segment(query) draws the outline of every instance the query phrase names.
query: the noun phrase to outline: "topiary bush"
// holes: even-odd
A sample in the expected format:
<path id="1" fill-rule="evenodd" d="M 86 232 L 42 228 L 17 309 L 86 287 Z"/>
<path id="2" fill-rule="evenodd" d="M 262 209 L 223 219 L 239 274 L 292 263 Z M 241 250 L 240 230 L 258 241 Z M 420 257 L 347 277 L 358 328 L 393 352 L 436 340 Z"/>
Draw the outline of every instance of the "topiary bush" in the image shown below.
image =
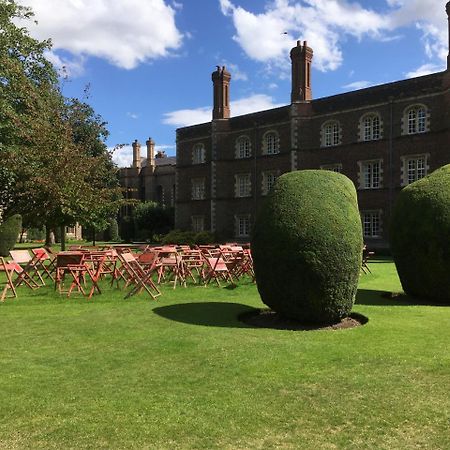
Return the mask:
<path id="1" fill-rule="evenodd" d="M 17 214 L 6 219 L 0 226 L 0 256 L 8 256 L 11 249 L 13 249 L 19 235 L 21 231 L 22 225 L 22 219 L 21 215 Z"/>
<path id="2" fill-rule="evenodd" d="M 262 301 L 272 309 L 284 316 L 304 323 L 325 324 L 335 323 L 350 313 L 353 305 L 360 273 L 363 241 L 355 187 L 347 177 L 338 173 L 322 170 L 304 170 L 285 174 L 278 178 L 256 217 L 251 241 L 257 285 Z"/>
<path id="3" fill-rule="evenodd" d="M 450 301 L 450 165 L 446 165 L 427 176 L 407 186 L 400 192 L 393 210 L 390 225 L 390 242 L 391 250 L 404 291 L 409 295 L 446 303 Z"/>

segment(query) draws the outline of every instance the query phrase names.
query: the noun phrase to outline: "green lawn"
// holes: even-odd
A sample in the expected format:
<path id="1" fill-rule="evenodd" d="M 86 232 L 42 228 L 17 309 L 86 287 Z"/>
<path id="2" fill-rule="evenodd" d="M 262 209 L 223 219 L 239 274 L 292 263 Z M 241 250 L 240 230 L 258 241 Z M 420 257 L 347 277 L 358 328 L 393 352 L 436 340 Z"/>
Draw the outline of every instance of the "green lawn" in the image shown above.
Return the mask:
<path id="1" fill-rule="evenodd" d="M 359 328 L 334 331 L 290 331 L 250 328 L 235 319 L 239 313 L 261 305 L 255 285 L 245 281 L 234 289 L 210 287 L 166 288 L 156 303 L 143 294 L 124 301 L 123 292 L 109 289 L 89 302 L 84 299 L 59 297 L 50 287 L 33 292 L 21 287 L 18 299 L 7 299 L 0 307 L 0 448 L 91 449 L 137 448 L 162 449 L 194 448 L 215 449 L 319 449 L 392 449 L 413 448 L 450 449 L 450 307 L 423 306 L 383 297 L 382 291 L 402 291 L 394 267 L 390 260 L 376 260 L 370 264 L 373 273 L 362 276 L 355 311 L 369 317 L 369 323 Z"/>

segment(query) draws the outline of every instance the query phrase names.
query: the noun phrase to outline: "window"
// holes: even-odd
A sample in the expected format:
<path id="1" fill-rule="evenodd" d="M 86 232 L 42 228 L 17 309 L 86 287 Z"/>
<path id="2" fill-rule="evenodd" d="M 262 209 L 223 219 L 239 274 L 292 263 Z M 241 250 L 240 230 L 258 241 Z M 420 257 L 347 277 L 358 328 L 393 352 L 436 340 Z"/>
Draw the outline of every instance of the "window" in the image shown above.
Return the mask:
<path id="1" fill-rule="evenodd" d="M 239 215 L 241 216 L 236 216 L 236 233 L 237 237 L 248 237 L 250 234 L 250 230 L 251 224 L 249 215 Z"/>
<path id="2" fill-rule="evenodd" d="M 203 144 L 196 144 L 193 148 L 193 153 L 192 160 L 193 164 L 200 164 L 205 162 L 205 149 Z"/>
<path id="3" fill-rule="evenodd" d="M 337 164 L 333 164 L 321 165 L 319 169 L 332 171 L 340 173 L 342 172 L 342 164 L 338 163 Z"/>
<path id="4" fill-rule="evenodd" d="M 247 158 L 251 156 L 251 143 L 249 138 L 245 136 L 241 136 L 236 142 L 236 158 L 240 159 Z"/>
<path id="5" fill-rule="evenodd" d="M 263 154 L 265 154 L 270 155 L 279 153 L 279 141 L 278 134 L 275 132 L 268 132 L 264 135 L 263 142 Z"/>
<path id="6" fill-rule="evenodd" d="M 339 145 L 340 141 L 340 127 L 338 121 L 331 121 L 326 123 L 322 127 L 322 146 L 325 147 L 335 146 Z"/>
<path id="7" fill-rule="evenodd" d="M 263 172 L 262 191 L 262 195 L 267 195 L 270 191 L 275 183 L 277 176 L 275 172 Z"/>
<path id="8" fill-rule="evenodd" d="M 251 196 L 251 178 L 250 174 L 239 174 L 235 176 L 235 193 L 236 197 L 247 197 Z"/>
<path id="9" fill-rule="evenodd" d="M 414 134 L 423 133 L 429 131 L 429 115 L 427 109 L 424 105 L 416 105 L 406 109 L 403 117 L 402 128 L 402 134 Z"/>
<path id="10" fill-rule="evenodd" d="M 380 118 L 378 114 L 371 113 L 366 115 L 361 119 L 360 128 L 361 135 L 360 136 L 360 140 L 364 141 L 368 141 L 379 140 L 381 137 L 381 122 Z"/>
<path id="11" fill-rule="evenodd" d="M 199 179 L 192 179 L 192 199 L 195 200 L 201 200 L 205 198 L 205 182 L 203 178 Z"/>
<path id="12" fill-rule="evenodd" d="M 361 213 L 362 218 L 363 236 L 366 238 L 375 238 L 381 236 L 381 228 L 380 211 L 366 211 Z"/>
<path id="13" fill-rule="evenodd" d="M 410 155 L 402 157 L 402 178 L 401 182 L 402 186 L 410 184 L 424 177 L 428 172 L 429 167 L 428 164 L 428 153 L 423 155 Z"/>
<path id="14" fill-rule="evenodd" d="M 200 232 L 204 231 L 204 216 L 191 216 L 192 228 L 193 231 L 196 232 Z"/>
<path id="15" fill-rule="evenodd" d="M 375 161 L 365 161 L 361 163 L 361 170 L 360 187 L 364 189 L 376 189 L 381 187 L 381 160 Z"/>

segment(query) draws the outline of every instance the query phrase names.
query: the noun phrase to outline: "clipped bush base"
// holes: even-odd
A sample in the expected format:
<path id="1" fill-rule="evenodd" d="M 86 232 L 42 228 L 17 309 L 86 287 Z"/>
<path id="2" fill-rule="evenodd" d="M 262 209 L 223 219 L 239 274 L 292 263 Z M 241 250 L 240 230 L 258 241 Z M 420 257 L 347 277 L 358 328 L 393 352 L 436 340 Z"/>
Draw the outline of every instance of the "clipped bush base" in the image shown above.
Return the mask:
<path id="1" fill-rule="evenodd" d="M 368 318 L 358 313 L 351 313 L 350 316 L 344 318 L 339 322 L 331 325 L 307 324 L 291 319 L 287 318 L 272 310 L 268 309 L 258 309 L 241 314 L 238 319 L 242 322 L 253 327 L 267 328 L 284 330 L 299 331 L 332 330 L 345 329 L 357 327 L 365 324 L 368 322 Z"/>

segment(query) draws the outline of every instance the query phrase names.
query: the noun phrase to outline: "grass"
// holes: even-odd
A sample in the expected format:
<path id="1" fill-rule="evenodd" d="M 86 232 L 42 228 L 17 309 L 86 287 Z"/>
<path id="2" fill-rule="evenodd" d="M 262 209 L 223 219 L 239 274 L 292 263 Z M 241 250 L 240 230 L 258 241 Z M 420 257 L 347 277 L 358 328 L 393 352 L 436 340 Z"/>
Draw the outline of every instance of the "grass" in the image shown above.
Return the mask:
<path id="1" fill-rule="evenodd" d="M 156 303 L 143 294 L 124 301 L 123 292 L 109 289 L 89 302 L 82 298 L 64 298 L 47 288 L 33 292 L 21 287 L 18 300 L 8 300 L 0 306 L 0 448 L 91 449 L 139 448 L 158 449 L 250 449 L 346 448 L 369 449 L 450 448 L 450 354 L 450 307 L 426 306 L 383 297 L 383 291 L 402 291 L 394 266 L 390 260 L 377 260 L 369 264 L 373 274 L 362 275 L 355 310 L 370 319 L 365 326 L 348 330 L 303 332 L 250 328 L 235 319 L 240 312 L 261 306 L 256 287 L 247 281 L 232 289 L 214 287 L 164 288 L 163 295 Z"/>

